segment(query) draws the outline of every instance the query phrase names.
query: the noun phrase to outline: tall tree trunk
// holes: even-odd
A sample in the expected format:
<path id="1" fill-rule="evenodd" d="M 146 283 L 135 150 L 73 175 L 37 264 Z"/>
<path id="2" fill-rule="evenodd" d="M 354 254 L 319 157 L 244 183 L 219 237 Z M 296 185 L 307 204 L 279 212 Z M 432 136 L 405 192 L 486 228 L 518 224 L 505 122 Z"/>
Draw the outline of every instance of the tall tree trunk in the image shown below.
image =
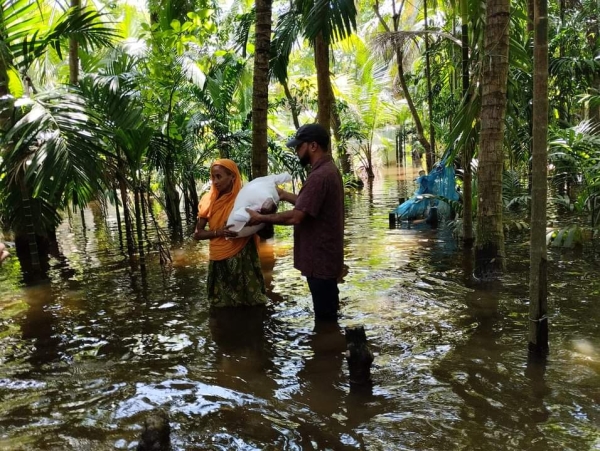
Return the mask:
<path id="1" fill-rule="evenodd" d="M 116 187 L 113 187 L 113 192 L 115 203 L 116 219 L 118 228 L 119 240 L 121 248 L 121 250 L 123 245 L 122 234 L 123 236 L 122 230 L 122 226 L 120 217 L 119 204 L 118 196 Z"/>
<path id="2" fill-rule="evenodd" d="M 79 74 L 79 57 L 78 53 L 79 47 L 77 40 L 72 36 L 69 40 L 69 82 L 72 86 L 78 84 Z M 81 0 L 71 0 L 71 7 L 77 9 L 81 8 Z"/>
<path id="3" fill-rule="evenodd" d="M 547 166 L 548 104 L 548 9 L 547 0 L 534 0 L 534 67 L 533 90 L 533 165 L 531 202 L 530 269 L 529 292 L 530 296 L 529 313 L 529 349 L 536 353 L 547 353 L 548 349 L 547 288 L 546 210 L 547 196 Z"/>
<path id="4" fill-rule="evenodd" d="M 9 88 L 8 83 L 9 80 L 8 75 L 8 71 L 10 66 L 13 62 L 8 60 L 8 54 L 3 54 L 0 60 L 0 98 L 4 98 L 9 92 Z M 5 15 L 4 8 L 0 8 L 0 24 L 4 24 L 5 20 Z M 0 31 L 0 38 L 3 43 L 6 38 L 5 32 L 2 28 Z M 0 126 L 2 126 L 2 130 L 4 130 L 5 123 L 0 123 Z"/>
<path id="5" fill-rule="evenodd" d="M 433 96 L 431 84 L 431 73 L 429 49 L 429 38 L 427 34 L 424 36 L 425 42 L 425 50 L 427 89 L 428 109 L 430 137 L 429 141 L 430 145 L 428 149 L 426 147 L 426 160 L 427 170 L 429 173 L 433 169 L 433 165 L 435 161 L 435 131 L 433 119 Z M 424 25 L 426 31 L 428 28 L 428 19 L 427 15 L 428 5 L 427 0 L 424 0 Z"/>
<path id="6" fill-rule="evenodd" d="M 534 30 L 534 14 L 535 4 L 534 4 L 536 0 L 527 0 L 527 29 L 528 33 L 532 33 Z"/>
<path id="7" fill-rule="evenodd" d="M 255 28 L 255 44 L 252 105 L 252 178 L 268 175 L 268 132 L 267 125 L 268 103 L 269 69 L 272 17 L 272 0 L 255 0 L 256 19 Z"/>
<path id="8" fill-rule="evenodd" d="M 462 162 L 463 166 L 463 244 L 465 248 L 471 248 L 474 242 L 473 229 L 472 194 L 472 170 L 471 166 L 473 151 L 473 144 L 470 140 L 464 145 Z M 469 42 L 468 7 L 467 0 L 461 0 L 460 4 L 461 12 L 462 31 L 461 35 L 462 49 L 462 87 L 463 101 L 466 106 L 469 100 L 467 97 L 470 83 L 469 68 Z"/>
<path id="9" fill-rule="evenodd" d="M 0 59 L 0 100 L 0 111 L 0 130 L 4 131 L 8 129 L 12 126 L 12 104 L 9 108 L 8 102 L 14 103 L 14 98 L 8 97 L 9 91 L 9 78 L 8 71 L 10 66 L 6 56 L 3 55 Z M 0 7 L 0 23 L 3 23 L 3 19 L 4 13 Z M 0 29 L 0 40 L 4 37 L 2 32 Z"/>
<path id="10" fill-rule="evenodd" d="M 340 167 L 343 174 L 349 174 L 351 171 L 351 160 L 346 148 L 342 143 L 341 135 L 340 133 L 341 121 L 336 103 L 336 99 L 331 86 L 329 82 L 330 89 L 331 109 L 331 124 L 336 145 L 338 158 Z"/>
<path id="11" fill-rule="evenodd" d="M 290 106 L 290 110 L 294 124 L 294 125 L 297 130 L 300 126 L 299 119 L 299 114 L 296 100 L 291 94 L 287 80 L 280 81 L 280 82 L 284 89 L 284 92 Z"/>
<path id="12" fill-rule="evenodd" d="M 330 94 L 331 90 L 330 85 L 329 54 L 329 45 L 325 40 L 322 33 L 319 33 L 315 39 L 314 46 L 314 52 L 315 64 L 317 75 L 318 105 L 317 122 L 321 125 L 329 132 L 331 128 L 331 105 Z"/>
<path id="13" fill-rule="evenodd" d="M 141 204 L 140 206 L 141 198 L 141 191 L 139 187 L 134 187 L 134 203 L 136 223 L 136 227 L 138 246 L 139 258 L 141 270 L 145 272 L 145 257 L 143 235 L 142 225 Z"/>
<path id="14" fill-rule="evenodd" d="M 596 8 L 595 17 L 590 17 L 589 22 L 587 35 L 588 37 L 588 45 L 593 55 L 598 55 L 600 50 L 600 12 Z M 593 124 L 597 127 L 600 125 L 600 104 L 588 105 L 589 111 L 588 117 Z M 600 90 L 600 73 L 596 70 L 592 76 L 591 87 L 592 87 L 591 94 L 598 93 Z M 595 129 L 594 134 L 600 134 L 599 130 Z"/>
<path id="15" fill-rule="evenodd" d="M 189 203 L 190 201 L 191 219 L 195 222 L 197 217 L 198 211 L 199 198 L 193 174 L 190 171 L 186 176 L 186 185 L 187 185 L 186 189 L 188 193 Z"/>
<path id="16" fill-rule="evenodd" d="M 30 190 L 26 185 L 24 178 L 26 177 L 23 172 L 19 171 L 17 182 L 21 193 L 22 209 L 22 224 L 24 224 L 24 230 L 19 230 L 15 231 L 16 236 L 20 236 L 21 246 L 17 246 L 17 254 L 21 263 L 28 262 L 21 265 L 25 273 L 29 273 L 29 275 L 32 279 L 36 279 L 42 276 L 41 263 L 42 258 L 38 244 L 38 240 L 43 238 L 36 233 Z M 26 247 L 22 246 L 26 243 Z"/>
<path id="17" fill-rule="evenodd" d="M 128 195 L 128 191 L 126 182 L 121 172 L 118 172 L 117 176 L 123 209 L 123 217 L 125 225 L 125 229 L 127 249 L 129 255 L 132 256 L 135 251 L 135 246 L 133 236 L 133 230 L 131 214 L 129 206 Z M 118 170 L 121 171 L 122 167 Z M 121 166 L 121 163 L 118 164 Z"/>
<path id="18" fill-rule="evenodd" d="M 170 227 L 174 235 L 179 237 L 182 236 L 182 223 L 180 209 L 180 197 L 176 186 L 175 167 L 172 157 L 168 156 L 167 159 L 164 175 L 163 187 L 165 195 L 165 207 Z"/>
<path id="19" fill-rule="evenodd" d="M 477 228 L 475 252 L 475 273 L 481 277 L 487 276 L 494 277 L 505 269 L 505 252 L 504 248 L 502 186 L 504 122 L 507 101 L 510 7 L 510 0 L 491 0 L 487 2 L 483 63 L 482 88 L 481 127 L 478 178 L 478 188 L 479 198 L 477 216 Z"/>
<path id="20" fill-rule="evenodd" d="M 403 52 L 397 49 L 396 54 L 398 73 L 400 84 L 406 101 L 414 123 L 417 137 L 417 139 L 424 149 L 426 154 L 431 151 L 431 146 L 429 142 L 425 137 L 424 128 L 418 112 L 409 91 L 403 66 Z"/>

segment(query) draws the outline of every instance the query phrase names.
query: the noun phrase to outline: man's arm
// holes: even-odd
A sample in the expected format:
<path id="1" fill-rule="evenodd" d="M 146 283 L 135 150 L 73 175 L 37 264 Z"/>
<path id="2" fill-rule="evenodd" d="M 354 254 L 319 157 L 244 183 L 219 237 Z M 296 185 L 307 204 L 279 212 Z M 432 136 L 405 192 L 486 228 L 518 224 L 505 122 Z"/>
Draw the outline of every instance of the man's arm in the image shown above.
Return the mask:
<path id="1" fill-rule="evenodd" d="M 247 208 L 246 210 L 250 216 L 250 218 L 246 225 L 249 226 L 255 225 L 263 223 L 279 225 L 295 225 L 301 223 L 307 215 L 302 211 L 294 209 L 279 213 L 269 214 L 261 214 L 253 210 Z"/>
<path id="2" fill-rule="evenodd" d="M 277 186 L 277 191 L 279 195 L 280 200 L 286 201 L 287 202 L 293 205 L 295 205 L 298 196 L 296 194 L 288 192 L 278 187 Z"/>

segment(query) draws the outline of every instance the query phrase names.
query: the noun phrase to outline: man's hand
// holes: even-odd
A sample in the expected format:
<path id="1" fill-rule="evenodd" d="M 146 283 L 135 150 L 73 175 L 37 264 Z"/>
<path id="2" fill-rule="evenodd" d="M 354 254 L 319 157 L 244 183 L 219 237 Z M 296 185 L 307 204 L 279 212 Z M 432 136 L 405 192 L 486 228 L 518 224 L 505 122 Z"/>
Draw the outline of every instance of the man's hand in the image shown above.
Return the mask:
<path id="1" fill-rule="evenodd" d="M 0 241 L 0 264 L 7 258 L 8 258 L 10 254 L 9 253 L 6 249 L 6 246 L 2 243 Z"/>
<path id="2" fill-rule="evenodd" d="M 250 218 L 246 224 L 247 226 L 251 226 L 260 224 L 263 222 L 262 219 L 262 215 L 252 209 L 246 208 L 247 213 L 249 214 Z"/>
<path id="3" fill-rule="evenodd" d="M 294 205 L 298 196 L 297 195 L 284 190 L 278 186 L 276 186 L 277 192 L 279 196 L 280 201 L 284 201 L 290 203 Z"/>
<path id="4" fill-rule="evenodd" d="M 228 238 L 234 238 L 238 236 L 238 232 L 236 232 L 229 230 L 230 228 L 234 226 L 232 223 L 231 225 L 227 225 L 220 231 L 223 233 L 219 233 L 219 231 L 217 231 L 218 235 L 221 236 Z"/>

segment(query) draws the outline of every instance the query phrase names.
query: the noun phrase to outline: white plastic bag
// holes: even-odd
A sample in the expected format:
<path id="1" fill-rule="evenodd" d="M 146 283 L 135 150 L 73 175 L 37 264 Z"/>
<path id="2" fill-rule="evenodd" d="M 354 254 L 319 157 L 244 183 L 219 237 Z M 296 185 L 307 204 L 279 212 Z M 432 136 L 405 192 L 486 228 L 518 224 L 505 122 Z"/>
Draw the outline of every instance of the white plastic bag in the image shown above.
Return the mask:
<path id="1" fill-rule="evenodd" d="M 292 181 L 290 174 L 286 173 L 282 173 L 257 178 L 244 185 L 238 194 L 234 203 L 233 209 L 227 221 L 227 226 L 232 226 L 228 229 L 238 233 L 238 237 L 245 237 L 253 234 L 265 226 L 263 224 L 245 227 L 245 225 L 250 218 L 246 208 L 258 211 L 262 209 L 269 209 L 278 204 L 279 198 L 276 187 L 278 185 Z"/>

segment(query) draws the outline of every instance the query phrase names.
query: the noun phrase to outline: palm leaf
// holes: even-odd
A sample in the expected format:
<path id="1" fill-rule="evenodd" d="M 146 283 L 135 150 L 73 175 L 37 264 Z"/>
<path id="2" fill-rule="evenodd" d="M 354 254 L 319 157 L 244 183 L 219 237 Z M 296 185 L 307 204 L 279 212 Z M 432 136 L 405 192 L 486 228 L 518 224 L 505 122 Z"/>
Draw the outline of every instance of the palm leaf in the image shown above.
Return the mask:
<path id="1" fill-rule="evenodd" d="M 316 0 L 306 15 L 303 16 L 304 34 L 312 43 L 321 32 L 326 42 L 333 43 L 344 39 L 351 34 L 356 28 L 356 22 L 357 12 L 354 0 Z"/>
<path id="2" fill-rule="evenodd" d="M 95 117 L 87 108 L 85 100 L 75 93 L 64 91 L 55 91 L 40 94 L 28 104 L 29 111 L 9 130 L 4 138 L 5 142 L 10 144 L 4 163 L 4 170 L 13 178 L 20 171 L 24 171 L 26 179 L 32 188 L 35 196 L 46 195 L 50 200 L 56 195 L 61 195 L 65 187 L 70 184 L 88 186 L 93 190 L 101 189 L 104 185 L 107 155 L 98 137 L 102 136 L 99 125 L 99 117 Z"/>

